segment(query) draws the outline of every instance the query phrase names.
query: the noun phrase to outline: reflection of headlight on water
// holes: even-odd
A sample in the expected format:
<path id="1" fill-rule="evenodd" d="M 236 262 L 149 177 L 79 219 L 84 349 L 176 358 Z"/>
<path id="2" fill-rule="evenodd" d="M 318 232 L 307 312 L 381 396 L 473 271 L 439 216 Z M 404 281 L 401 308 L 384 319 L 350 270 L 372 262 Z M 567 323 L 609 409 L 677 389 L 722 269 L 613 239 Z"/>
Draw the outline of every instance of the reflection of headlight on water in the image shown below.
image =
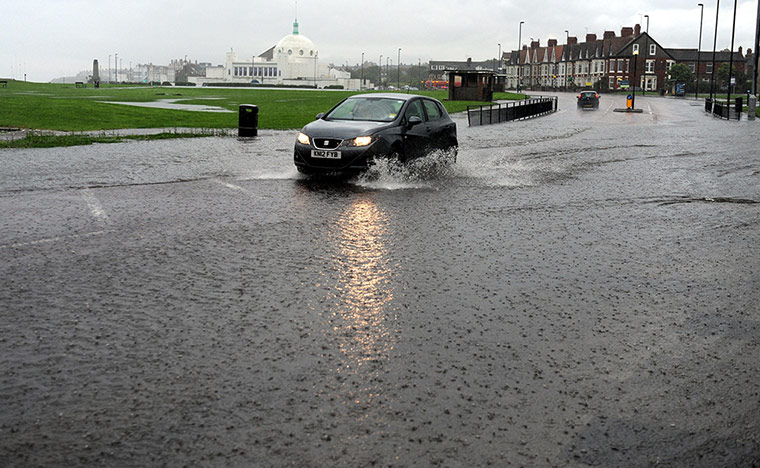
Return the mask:
<path id="1" fill-rule="evenodd" d="M 385 231 L 381 211 L 371 202 L 363 201 L 350 207 L 341 219 L 339 225 L 340 232 L 341 272 L 341 282 L 348 301 L 354 307 L 366 307 L 370 308 L 382 306 L 388 299 L 387 293 L 382 286 L 388 281 L 389 272 L 386 264 L 387 258 L 387 251 L 384 240 Z"/>

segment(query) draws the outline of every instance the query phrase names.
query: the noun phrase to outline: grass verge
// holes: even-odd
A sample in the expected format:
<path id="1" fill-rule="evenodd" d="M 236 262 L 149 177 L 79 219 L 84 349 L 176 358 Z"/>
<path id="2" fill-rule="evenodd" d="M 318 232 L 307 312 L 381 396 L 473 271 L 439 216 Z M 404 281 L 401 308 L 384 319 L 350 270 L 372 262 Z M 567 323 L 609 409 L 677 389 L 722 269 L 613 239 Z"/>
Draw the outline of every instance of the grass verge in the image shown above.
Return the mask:
<path id="1" fill-rule="evenodd" d="M 0 149 L 9 148 L 45 148 L 89 145 L 97 143 L 118 143 L 131 140 L 143 141 L 154 140 L 160 140 L 178 138 L 195 138 L 213 136 L 223 136 L 229 133 L 225 131 L 205 131 L 203 132 L 164 132 L 155 134 L 137 135 L 92 135 L 78 134 L 56 135 L 46 135 L 33 132 L 30 132 L 23 138 L 6 141 L 0 141 Z"/>
<path id="2" fill-rule="evenodd" d="M 361 92 L 348 91 L 238 88 L 111 86 L 77 88 L 72 84 L 50 84 L 32 83 L 9 80 L 7 86 L 0 89 L 0 126 L 75 132 L 135 128 L 206 128 L 210 129 L 237 128 L 239 104 L 256 104 L 259 108 L 259 129 L 297 129 L 312 121 L 316 114 L 327 111 L 344 98 Z M 163 101 L 217 107 L 231 112 L 195 112 L 183 110 L 139 107 L 113 103 L 140 103 Z M 465 111 L 468 105 L 484 104 L 480 102 L 448 101 L 446 91 L 415 91 L 440 100 L 450 113 Z M 523 99 L 523 95 L 497 92 L 493 99 Z"/>

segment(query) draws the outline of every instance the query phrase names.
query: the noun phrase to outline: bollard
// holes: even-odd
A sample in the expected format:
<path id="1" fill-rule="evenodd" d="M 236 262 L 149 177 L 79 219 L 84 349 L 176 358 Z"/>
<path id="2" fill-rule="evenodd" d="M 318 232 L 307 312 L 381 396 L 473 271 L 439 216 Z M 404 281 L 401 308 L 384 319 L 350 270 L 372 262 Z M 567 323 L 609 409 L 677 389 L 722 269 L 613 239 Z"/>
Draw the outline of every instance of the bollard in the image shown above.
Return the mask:
<path id="1" fill-rule="evenodd" d="M 249 104 L 241 104 L 239 107 L 239 120 L 238 137 L 253 137 L 257 136 L 258 118 L 258 106 Z"/>
<path id="2" fill-rule="evenodd" d="M 626 101 L 627 107 L 628 109 L 632 109 L 633 103 L 633 98 L 631 94 L 630 93 L 627 97 Z"/>
<path id="3" fill-rule="evenodd" d="M 751 95 L 748 99 L 748 120 L 754 120 L 756 115 L 756 107 L 757 97 L 753 95 Z"/>

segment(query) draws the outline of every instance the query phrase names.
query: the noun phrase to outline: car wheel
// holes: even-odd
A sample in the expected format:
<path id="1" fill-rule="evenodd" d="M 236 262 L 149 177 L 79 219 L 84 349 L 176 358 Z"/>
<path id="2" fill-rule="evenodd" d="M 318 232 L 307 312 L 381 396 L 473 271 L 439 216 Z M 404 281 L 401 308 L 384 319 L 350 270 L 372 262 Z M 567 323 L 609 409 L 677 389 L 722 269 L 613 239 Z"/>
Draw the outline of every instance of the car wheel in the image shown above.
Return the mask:
<path id="1" fill-rule="evenodd" d="M 390 161 L 395 162 L 401 164 L 405 163 L 407 159 L 406 157 L 400 149 L 400 148 L 396 146 L 397 147 L 393 147 L 387 157 Z"/>

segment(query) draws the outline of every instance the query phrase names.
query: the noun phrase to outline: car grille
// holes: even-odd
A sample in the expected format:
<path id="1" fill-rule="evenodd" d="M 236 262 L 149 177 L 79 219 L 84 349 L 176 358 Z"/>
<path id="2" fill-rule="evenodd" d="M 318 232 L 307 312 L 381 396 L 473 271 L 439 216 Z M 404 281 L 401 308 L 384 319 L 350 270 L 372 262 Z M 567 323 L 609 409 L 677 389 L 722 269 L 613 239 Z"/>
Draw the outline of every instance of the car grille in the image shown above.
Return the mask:
<path id="1" fill-rule="evenodd" d="M 323 138 L 314 138 L 313 140 L 315 148 L 328 150 L 331 149 L 336 149 L 340 145 L 342 141 L 341 139 Z"/>

